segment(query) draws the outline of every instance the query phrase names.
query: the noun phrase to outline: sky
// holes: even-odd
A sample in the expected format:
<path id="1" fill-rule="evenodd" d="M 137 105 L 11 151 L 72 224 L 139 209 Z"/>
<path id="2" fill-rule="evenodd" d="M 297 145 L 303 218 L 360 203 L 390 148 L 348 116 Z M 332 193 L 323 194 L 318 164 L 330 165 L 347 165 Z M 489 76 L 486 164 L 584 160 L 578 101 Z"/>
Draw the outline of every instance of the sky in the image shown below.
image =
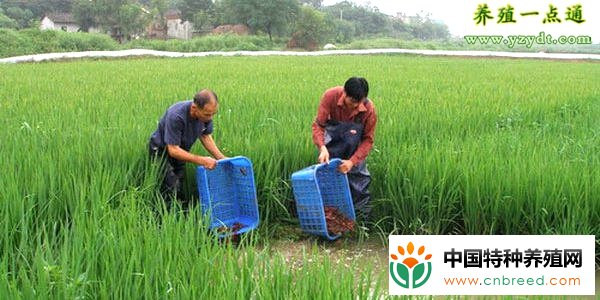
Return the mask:
<path id="1" fill-rule="evenodd" d="M 587 35 L 592 37 L 594 43 L 600 43 L 600 1 L 596 0 L 454 0 L 349 0 L 360 5 L 368 4 L 377 7 L 380 11 L 389 15 L 394 15 L 398 12 L 403 12 L 410 16 L 422 12 L 427 12 L 431 14 L 431 18 L 442 21 L 449 27 L 451 34 L 458 36 L 477 34 L 482 35 L 538 35 L 541 31 L 554 36 L 567 35 Z M 475 13 L 480 4 L 487 4 L 494 19 L 488 20 L 485 26 L 475 24 Z M 576 4 L 581 4 L 582 19 L 586 21 L 580 24 L 565 20 L 567 9 Z M 508 4 L 514 7 L 513 18 L 517 23 L 497 23 L 499 10 Z M 542 23 L 550 9 L 550 5 L 556 6 L 558 17 L 563 21 L 560 23 Z M 331 5 L 341 1 L 340 0 L 324 0 L 322 5 Z M 521 13 L 538 11 L 539 15 L 521 16 Z"/>

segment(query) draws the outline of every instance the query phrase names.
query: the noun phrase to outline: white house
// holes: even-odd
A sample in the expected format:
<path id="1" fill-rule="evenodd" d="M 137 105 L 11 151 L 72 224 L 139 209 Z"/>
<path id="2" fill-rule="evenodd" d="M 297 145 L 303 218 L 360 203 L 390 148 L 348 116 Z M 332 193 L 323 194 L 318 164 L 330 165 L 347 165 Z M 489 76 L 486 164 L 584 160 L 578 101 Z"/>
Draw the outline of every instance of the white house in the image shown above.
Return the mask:
<path id="1" fill-rule="evenodd" d="M 77 32 L 80 28 L 71 14 L 65 13 L 50 13 L 43 16 L 41 21 L 40 28 L 42 30 L 61 30 L 69 32 Z"/>
<path id="2" fill-rule="evenodd" d="M 80 28 L 72 14 L 68 13 L 48 13 L 41 19 L 40 28 L 42 30 L 62 30 L 68 32 L 76 32 L 80 30 Z M 88 30 L 91 32 L 97 33 L 101 30 L 93 27 Z"/>
<path id="3" fill-rule="evenodd" d="M 186 21 L 182 21 L 179 11 L 174 10 L 170 10 L 166 12 L 167 30 L 167 38 L 171 38 L 188 40 L 192 38 L 193 28 L 193 23 Z"/>

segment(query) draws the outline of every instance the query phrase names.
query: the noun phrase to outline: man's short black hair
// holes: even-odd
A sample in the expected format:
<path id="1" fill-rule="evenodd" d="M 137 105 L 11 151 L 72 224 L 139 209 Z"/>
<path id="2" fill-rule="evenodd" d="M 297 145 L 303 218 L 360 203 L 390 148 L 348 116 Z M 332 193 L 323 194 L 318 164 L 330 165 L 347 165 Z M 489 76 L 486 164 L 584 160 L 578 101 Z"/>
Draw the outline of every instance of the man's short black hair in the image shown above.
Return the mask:
<path id="1" fill-rule="evenodd" d="M 345 82 L 344 89 L 346 95 L 350 97 L 356 102 L 360 101 L 367 97 L 369 89 L 368 83 L 366 79 L 361 77 L 351 77 Z"/>
<path id="2" fill-rule="evenodd" d="M 197 107 L 201 109 L 214 98 L 215 102 L 218 103 L 218 97 L 214 91 L 207 89 L 199 91 L 194 97 L 193 100 Z"/>

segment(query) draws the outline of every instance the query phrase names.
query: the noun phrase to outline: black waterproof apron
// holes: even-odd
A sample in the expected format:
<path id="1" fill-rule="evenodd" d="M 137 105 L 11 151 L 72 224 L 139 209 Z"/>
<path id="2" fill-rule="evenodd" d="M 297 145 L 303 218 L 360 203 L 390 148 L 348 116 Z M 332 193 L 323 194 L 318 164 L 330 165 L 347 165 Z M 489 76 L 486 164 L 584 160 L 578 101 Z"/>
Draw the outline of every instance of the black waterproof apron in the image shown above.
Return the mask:
<path id="1" fill-rule="evenodd" d="M 329 152 L 330 158 L 339 158 L 347 161 L 355 152 L 362 141 L 364 126 L 362 122 L 363 113 L 361 112 L 355 117 L 353 121 L 346 122 L 342 122 L 335 120 L 330 120 L 326 123 L 325 130 L 325 145 Z M 366 219 L 371 209 L 369 204 L 370 196 L 368 189 L 371 179 L 370 173 L 367 169 L 366 163 L 364 160 L 353 167 L 347 174 L 351 193 L 355 209 L 359 219 Z"/>

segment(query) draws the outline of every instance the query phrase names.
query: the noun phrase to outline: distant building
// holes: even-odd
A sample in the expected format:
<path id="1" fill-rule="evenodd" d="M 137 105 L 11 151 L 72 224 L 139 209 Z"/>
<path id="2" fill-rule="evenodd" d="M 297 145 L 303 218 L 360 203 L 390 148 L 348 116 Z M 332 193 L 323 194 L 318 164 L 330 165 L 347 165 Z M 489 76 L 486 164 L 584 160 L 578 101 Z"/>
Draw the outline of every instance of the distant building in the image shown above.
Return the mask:
<path id="1" fill-rule="evenodd" d="M 71 13 L 48 13 L 43 16 L 41 20 L 40 26 L 40 30 L 62 30 L 68 32 L 76 32 L 80 31 L 80 27 Z M 89 29 L 89 32 L 93 32 L 97 33 L 101 30 L 93 27 Z"/>
<path id="2" fill-rule="evenodd" d="M 147 26 L 146 31 L 146 37 L 152 39 L 167 39 L 167 28 L 165 24 L 159 20 L 154 19 L 156 20 L 153 21 Z"/>
<path id="3" fill-rule="evenodd" d="M 44 15 L 41 21 L 40 28 L 42 30 L 61 30 L 69 32 L 77 32 L 80 28 L 71 14 L 67 13 L 50 13 L 45 15 Z"/>
<path id="4" fill-rule="evenodd" d="M 192 38 L 193 30 L 193 23 L 187 21 L 183 21 L 181 17 L 181 13 L 177 10 L 170 10 L 165 13 L 167 32 L 167 38 L 182 39 L 187 40 Z"/>

